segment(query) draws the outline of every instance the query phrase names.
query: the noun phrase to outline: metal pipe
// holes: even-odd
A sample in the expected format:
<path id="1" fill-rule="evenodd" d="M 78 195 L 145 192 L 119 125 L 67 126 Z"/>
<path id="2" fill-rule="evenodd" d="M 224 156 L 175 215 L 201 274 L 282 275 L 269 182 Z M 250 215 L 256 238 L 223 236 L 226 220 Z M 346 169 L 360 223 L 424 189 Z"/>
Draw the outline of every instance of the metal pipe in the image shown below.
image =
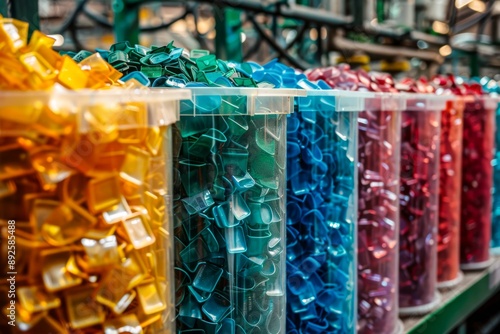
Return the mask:
<path id="1" fill-rule="evenodd" d="M 333 45 L 335 49 L 342 50 L 363 51 L 370 54 L 388 57 L 403 56 L 401 57 L 413 58 L 413 57 L 432 62 L 441 64 L 444 62 L 444 58 L 434 51 L 418 50 L 405 47 L 372 44 L 368 43 L 363 43 L 350 40 L 343 37 L 333 37 Z"/>

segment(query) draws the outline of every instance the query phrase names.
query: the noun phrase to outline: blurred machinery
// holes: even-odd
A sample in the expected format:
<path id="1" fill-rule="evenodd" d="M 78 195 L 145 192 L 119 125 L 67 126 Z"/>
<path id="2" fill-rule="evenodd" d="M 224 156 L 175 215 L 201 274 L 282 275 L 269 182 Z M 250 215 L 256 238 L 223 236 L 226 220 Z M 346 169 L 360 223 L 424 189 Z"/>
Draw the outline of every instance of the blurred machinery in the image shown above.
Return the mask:
<path id="1" fill-rule="evenodd" d="M 331 64 L 342 61 L 361 66 L 393 72 L 412 71 L 415 76 L 421 72 L 431 74 L 439 70 L 466 75 L 487 75 L 500 66 L 500 3 L 492 0 L 261 0 L 65 0 L 0 0 L 0 13 L 30 21 L 47 33 L 64 36 L 63 49 L 91 49 L 108 46 L 116 40 L 128 40 L 133 43 L 152 44 L 163 44 L 175 39 L 179 45 L 190 49 L 203 48 L 216 51 L 219 57 L 234 60 L 256 60 L 262 62 L 276 57 L 298 68 Z"/>

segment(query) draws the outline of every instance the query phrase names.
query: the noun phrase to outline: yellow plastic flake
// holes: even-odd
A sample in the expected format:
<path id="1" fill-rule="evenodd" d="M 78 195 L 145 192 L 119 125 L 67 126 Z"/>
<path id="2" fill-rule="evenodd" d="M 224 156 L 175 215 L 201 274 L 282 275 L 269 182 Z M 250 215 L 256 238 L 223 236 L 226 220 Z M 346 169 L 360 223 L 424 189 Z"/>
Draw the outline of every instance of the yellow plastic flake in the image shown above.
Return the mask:
<path id="1" fill-rule="evenodd" d="M 29 156 L 20 146 L 16 145 L 7 145 L 0 148 L 0 180 L 10 179 L 33 173 L 34 171 L 30 162 Z"/>
<path id="2" fill-rule="evenodd" d="M 148 315 L 162 311 L 166 309 L 166 303 L 160 292 L 156 282 L 149 283 L 139 286 L 136 288 L 141 307 L 143 312 Z"/>
<path id="3" fill-rule="evenodd" d="M 32 35 L 28 45 L 28 49 L 31 51 L 37 51 L 42 45 L 50 48 L 54 45 L 55 41 L 56 40 L 44 34 L 38 30 L 35 30 Z"/>
<path id="4" fill-rule="evenodd" d="M 87 199 L 89 210 L 94 213 L 98 213 L 107 210 L 111 209 L 116 205 L 120 204 L 121 199 L 119 181 L 118 176 L 112 175 L 107 177 L 98 179 L 91 180 L 88 184 L 88 195 Z"/>
<path id="5" fill-rule="evenodd" d="M 135 249 L 141 249 L 148 246 L 153 244 L 155 241 L 155 237 L 150 227 L 148 217 L 140 213 L 137 213 L 130 216 L 124 220 L 123 224 L 130 240 Z"/>
<path id="6" fill-rule="evenodd" d="M 126 155 L 125 160 L 120 173 L 121 178 L 126 181 L 132 183 L 136 185 L 142 185 L 148 171 L 150 155 L 147 152 L 133 146 L 128 148 Z"/>
<path id="7" fill-rule="evenodd" d="M 15 193 L 16 191 L 16 186 L 14 182 L 12 181 L 0 181 L 0 198 L 6 197 Z"/>
<path id="8" fill-rule="evenodd" d="M 50 292 L 54 292 L 76 286 L 82 283 L 82 279 L 73 275 L 67 270 L 66 266 L 73 255 L 70 250 L 66 248 L 66 249 L 51 250 L 43 251 L 41 255 L 42 257 L 42 276 L 45 288 Z"/>
<path id="9" fill-rule="evenodd" d="M 63 57 L 58 53 L 53 50 L 51 46 L 48 46 L 44 44 L 42 44 L 38 46 L 38 47 L 35 51 L 49 64 L 54 68 L 59 70 L 61 67 L 63 63 Z"/>
<path id="10" fill-rule="evenodd" d="M 115 235 L 111 235 L 104 238 L 96 240 L 87 238 L 82 238 L 81 242 L 85 250 L 85 252 L 88 258 L 88 264 L 90 268 L 101 268 L 118 263 L 119 261 L 119 257 L 117 245 L 117 240 Z"/>
<path id="11" fill-rule="evenodd" d="M 163 132 L 161 128 L 157 127 L 151 127 L 153 128 L 149 129 L 146 141 L 146 146 L 151 154 L 154 156 L 158 155 L 162 147 L 163 139 Z"/>
<path id="12" fill-rule="evenodd" d="M 90 73 L 87 84 L 87 88 L 92 88 L 94 89 L 103 87 L 107 84 L 111 85 L 121 78 L 123 74 L 115 69 L 110 65 L 101 57 L 99 53 L 96 53 L 86 58 L 79 63 L 80 68 L 84 71 L 89 71 Z"/>
<path id="13" fill-rule="evenodd" d="M 128 273 L 132 273 L 132 278 L 129 280 L 127 289 L 129 290 L 135 287 L 143 282 L 147 274 L 146 263 L 145 265 L 144 260 L 141 256 L 140 253 L 136 251 L 131 251 L 127 258 L 123 261 L 122 266 Z"/>
<path id="14" fill-rule="evenodd" d="M 74 329 L 80 329 L 104 323 L 105 317 L 105 313 L 103 307 L 92 297 L 96 288 L 89 286 L 74 292 L 68 292 L 65 299 L 67 312 L 71 327 Z"/>
<path id="15" fill-rule="evenodd" d="M 45 241 L 54 246 L 60 246 L 67 245 L 76 241 L 84 235 L 92 226 L 96 224 L 97 219 L 83 208 L 71 202 L 62 204 L 52 212 L 43 224 L 41 233 Z"/>
<path id="16" fill-rule="evenodd" d="M 75 90 L 82 89 L 86 87 L 89 74 L 81 69 L 79 65 L 69 56 L 65 55 L 63 58 L 63 62 L 59 72 L 58 78 L 58 82 L 67 88 Z"/>
<path id="17" fill-rule="evenodd" d="M 0 45 L 2 41 L 6 43 L 13 52 L 15 52 L 26 45 L 27 41 L 29 24 L 15 19 L 3 18 L 0 22 Z"/>
<path id="18" fill-rule="evenodd" d="M 31 105 L 23 106 L 23 108 L 14 107 L 10 106 L 0 106 L 0 119 L 6 120 L 21 124 L 31 124 L 35 123 L 38 119 L 42 111 L 43 107 L 42 103 L 36 101 Z"/>
<path id="19" fill-rule="evenodd" d="M 104 324 L 104 334 L 120 334 L 124 333 L 131 334 L 143 334 L 142 328 L 136 315 L 134 314 L 129 314 L 121 317 L 106 321 Z"/>
<path id="20" fill-rule="evenodd" d="M 120 266 L 116 266 L 110 271 L 102 281 L 97 291 L 96 300 L 100 303 L 108 307 L 116 314 L 122 314 L 129 306 L 136 296 L 136 291 L 128 289 L 130 280 L 134 278 L 135 274 L 125 268 Z"/>
<path id="21" fill-rule="evenodd" d="M 64 202 L 68 202 L 70 201 L 78 204 L 86 200 L 86 188 L 88 180 L 86 177 L 80 174 L 76 174 L 71 176 L 63 181 L 62 186 L 62 194 Z"/>
<path id="22" fill-rule="evenodd" d="M 73 170 L 62 164 L 59 160 L 59 150 L 55 148 L 46 147 L 38 149 L 35 153 L 31 153 L 31 159 L 34 167 L 37 172 L 43 188 L 45 190 L 51 190 L 55 189 L 56 185 L 67 178 L 72 174 Z"/>
<path id="23" fill-rule="evenodd" d="M 68 331 L 60 322 L 49 316 L 46 316 L 43 312 L 41 318 L 37 313 L 36 317 L 38 321 L 31 323 L 29 328 L 24 327 L 25 324 L 18 321 L 18 326 L 21 333 L 28 331 L 29 334 L 47 333 L 68 334 Z"/>
<path id="24" fill-rule="evenodd" d="M 165 159 L 161 157 L 155 157 L 150 159 L 150 163 L 147 177 L 146 182 L 150 190 L 156 193 L 157 195 L 162 196 L 166 194 L 165 189 L 169 189 L 166 183 L 166 172 Z"/>
<path id="25" fill-rule="evenodd" d="M 26 310 L 31 313 L 45 311 L 51 309 L 56 308 L 60 306 L 61 302 L 59 298 L 53 294 L 45 291 L 44 287 L 34 286 L 27 286 L 18 288 L 17 293 L 17 297 L 22 307 Z"/>
<path id="26" fill-rule="evenodd" d="M 32 52 L 21 55 L 19 58 L 24 65 L 29 71 L 37 74 L 42 81 L 47 81 L 55 79 L 57 75 L 56 70 L 44 59 L 36 52 Z"/>
<path id="27" fill-rule="evenodd" d="M 114 224 L 119 222 L 124 218 L 125 218 L 131 214 L 131 210 L 125 198 L 123 197 L 122 196 L 120 202 L 111 209 L 110 210 L 103 213 L 102 216 L 104 220 L 107 224 Z"/>

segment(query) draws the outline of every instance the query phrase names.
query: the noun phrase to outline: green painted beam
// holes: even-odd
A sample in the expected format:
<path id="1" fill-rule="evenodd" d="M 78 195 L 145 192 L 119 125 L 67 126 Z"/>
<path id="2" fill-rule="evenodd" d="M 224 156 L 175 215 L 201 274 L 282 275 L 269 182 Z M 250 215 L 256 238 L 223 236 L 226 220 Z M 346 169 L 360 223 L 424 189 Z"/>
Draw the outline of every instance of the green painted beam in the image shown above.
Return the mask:
<path id="1" fill-rule="evenodd" d="M 0 0 L 0 15 L 7 17 L 8 15 L 8 11 L 7 0 Z"/>
<path id="2" fill-rule="evenodd" d="M 124 0 L 113 0 L 112 5 L 114 16 L 114 29 L 115 37 L 117 42 L 128 41 L 132 44 L 139 44 L 139 36 L 140 32 L 139 21 L 139 17 L 140 3 L 147 1 Z"/>
<path id="3" fill-rule="evenodd" d="M 455 289 L 444 293 L 444 301 L 437 310 L 423 317 L 410 328 L 405 328 L 408 334 L 443 334 L 448 333 L 463 322 L 476 310 L 494 295 L 500 291 L 500 258 L 497 257 L 495 262 L 490 268 L 478 273 L 466 273 L 465 278 L 466 286 L 460 285 Z"/>
<path id="4" fill-rule="evenodd" d="M 29 23 L 29 32 L 30 36 L 34 30 L 40 30 L 40 22 L 39 11 L 38 0 L 24 0 L 22 1 L 12 1 L 11 6 L 11 11 L 12 17 Z"/>
<path id="5" fill-rule="evenodd" d="M 241 17 L 243 11 L 227 7 L 214 6 L 216 27 L 216 54 L 218 58 L 230 60 L 239 62 L 243 61 L 241 36 L 242 28 L 242 21 Z"/>

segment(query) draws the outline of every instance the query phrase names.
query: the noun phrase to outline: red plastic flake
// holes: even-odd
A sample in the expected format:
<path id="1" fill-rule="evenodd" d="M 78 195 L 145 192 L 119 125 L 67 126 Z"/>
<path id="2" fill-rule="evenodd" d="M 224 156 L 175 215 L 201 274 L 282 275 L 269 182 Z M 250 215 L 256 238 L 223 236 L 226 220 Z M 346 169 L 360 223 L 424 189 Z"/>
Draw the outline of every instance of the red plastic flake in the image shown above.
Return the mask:
<path id="1" fill-rule="evenodd" d="M 458 283 L 460 262 L 460 222 L 461 200 L 462 174 L 462 146 L 463 120 L 464 98 L 460 97 L 454 102 L 449 102 L 445 110 L 442 111 L 441 118 L 440 168 L 439 211 L 438 240 L 438 270 L 437 274 L 439 283 L 448 283 L 448 285 L 454 281 Z M 453 82 L 444 77 L 442 79 L 436 78 L 433 83 L 438 85 L 437 90 L 438 94 L 453 94 L 452 87 Z M 455 91 L 460 92 L 456 88 Z"/>
<path id="2" fill-rule="evenodd" d="M 408 108 L 403 112 L 402 119 L 401 150 L 400 241 L 399 302 L 400 308 L 414 307 L 431 304 L 435 299 L 437 279 L 436 275 L 437 261 L 436 247 L 438 218 L 439 144 L 441 110 L 422 110 L 418 108 L 420 97 L 415 100 L 411 99 L 407 100 Z M 417 81 L 405 80 L 403 85 L 397 85 L 401 89 L 407 92 L 426 93 L 433 90 L 424 80 Z"/>
<path id="3" fill-rule="evenodd" d="M 398 257 L 399 195 L 399 167 L 400 115 L 394 103 L 391 107 L 390 98 L 382 103 L 382 98 L 368 99 L 366 110 L 360 113 L 358 120 L 359 125 L 358 170 L 359 189 L 358 222 L 358 333 L 365 334 L 392 333 L 396 331 L 398 323 L 397 294 Z M 341 66 L 314 70 L 308 73 L 310 80 L 325 80 L 333 89 L 382 92 L 397 92 L 392 79 L 389 75 L 380 73 L 367 73 L 363 71 L 352 71 L 346 64 Z M 382 105 L 388 109 L 381 110 Z"/>
<path id="4" fill-rule="evenodd" d="M 488 265 L 490 258 L 489 252 L 491 233 L 491 192 L 493 181 L 493 168 L 491 164 L 494 150 L 494 132 L 495 110 L 486 108 L 481 96 L 483 92 L 481 85 L 476 83 L 466 84 L 459 84 L 457 79 L 451 76 L 441 76 L 433 79 L 433 83 L 445 86 L 444 90 L 449 90 L 458 95 L 465 96 L 466 101 L 464 110 L 462 168 L 461 218 L 460 235 L 460 261 L 463 269 L 475 269 Z"/>

